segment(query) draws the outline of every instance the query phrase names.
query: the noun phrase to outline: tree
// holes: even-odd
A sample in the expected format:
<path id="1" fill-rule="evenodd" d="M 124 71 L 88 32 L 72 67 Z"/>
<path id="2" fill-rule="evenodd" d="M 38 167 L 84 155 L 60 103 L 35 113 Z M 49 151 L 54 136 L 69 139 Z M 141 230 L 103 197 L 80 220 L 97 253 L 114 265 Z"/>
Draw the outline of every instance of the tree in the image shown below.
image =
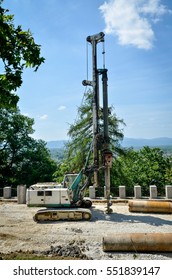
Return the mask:
<path id="1" fill-rule="evenodd" d="M 69 129 L 68 134 L 71 139 L 67 146 L 67 154 L 69 159 L 73 159 L 72 162 L 75 162 L 74 166 L 79 167 L 83 166 L 86 160 L 92 141 L 93 136 L 92 127 L 93 123 L 92 114 L 92 101 L 93 95 L 91 91 L 88 91 L 85 96 L 85 101 L 78 109 L 78 118 L 74 124 L 70 125 Z M 123 140 L 123 133 L 119 128 L 119 124 L 125 125 L 124 124 L 123 120 L 118 119 L 115 114 L 109 113 L 109 132 L 110 140 L 113 152 L 118 154 L 123 151 L 120 149 L 119 140 Z M 103 117 L 102 110 L 100 107 L 99 114 L 99 134 L 97 135 L 98 139 L 98 147 L 100 151 L 102 149 L 103 125 Z M 109 108 L 109 112 L 112 112 L 112 108 Z"/>
<path id="2" fill-rule="evenodd" d="M 36 44 L 30 30 L 26 31 L 23 31 L 21 26 L 15 27 L 13 22 L 14 20 L 14 15 L 9 15 L 7 9 L 2 8 L 1 3 L 2 5 L 3 0 L 0 0 L 0 65 L 3 66 L 4 70 L 2 74 L 0 74 L 0 107 L 15 107 L 19 99 L 15 92 L 21 86 L 22 82 L 22 76 L 24 68 L 29 67 L 33 68 L 36 72 L 38 68 L 44 61 L 44 59 L 40 54 L 40 45 Z"/>
<path id="3" fill-rule="evenodd" d="M 56 170 L 57 170 L 57 166 L 55 162 L 52 160 L 49 152 L 44 141 L 40 140 L 36 141 L 36 140 L 32 138 L 28 146 L 27 152 L 26 152 L 25 156 L 22 161 L 18 166 L 17 175 L 16 173 L 17 182 L 21 184 L 31 185 L 31 184 L 39 182 L 49 182 L 53 180 L 53 175 Z"/>
<path id="4" fill-rule="evenodd" d="M 168 165 L 166 169 L 165 178 L 167 186 L 168 185 L 172 184 L 172 155 L 171 155 L 167 157 Z"/>
<path id="5" fill-rule="evenodd" d="M 134 185 L 142 185 L 142 194 L 146 196 L 149 195 L 149 185 L 156 185 L 158 189 L 158 195 L 164 195 L 164 186 L 169 182 L 170 176 L 169 174 L 171 166 L 169 158 L 165 157 L 162 150 L 158 148 L 151 148 L 147 146 L 138 151 L 134 151 L 133 149 L 129 149 L 125 156 L 120 156 L 113 164 L 112 173 L 113 181 L 113 185 L 117 186 L 121 185 L 125 185 L 127 190 L 127 195 L 132 197 L 133 193 Z M 120 165 L 120 170 L 118 168 Z"/>
<path id="6" fill-rule="evenodd" d="M 79 172 L 84 166 L 91 147 L 93 135 L 92 128 L 93 123 L 92 116 L 92 101 L 93 95 L 92 91 L 88 91 L 85 95 L 85 99 L 81 106 L 78 109 L 78 117 L 74 124 L 71 124 L 68 131 L 68 134 L 71 140 L 67 143 L 65 153 L 66 161 L 64 162 L 65 166 L 68 166 L 68 171 Z M 112 148 L 114 155 L 122 153 L 122 150 L 119 143 L 119 140 L 122 140 L 123 136 L 122 130 L 118 129 L 120 124 L 124 125 L 123 120 L 118 119 L 114 113 L 112 113 L 113 108 L 109 108 L 109 130 L 110 140 Z M 99 120 L 100 118 L 99 127 L 100 129 L 98 137 L 98 142 L 99 150 L 103 149 L 102 148 L 103 123 L 102 121 L 103 117 L 102 110 L 100 107 L 99 114 Z M 93 157 L 90 157 L 91 162 Z M 100 154 L 100 161 L 101 159 L 101 152 Z"/>
<path id="7" fill-rule="evenodd" d="M 0 110 L 0 125 L 1 129 L 0 134 L 0 182 L 1 186 L 10 185 L 24 184 L 28 185 L 34 183 L 38 181 L 52 180 L 52 176 L 56 169 L 56 164 L 51 158 L 49 152 L 46 147 L 46 143 L 40 140 L 38 141 L 34 139 L 30 136 L 34 131 L 32 127 L 34 123 L 34 120 L 25 116 L 21 115 L 19 109 L 4 109 L 6 108 Z"/>

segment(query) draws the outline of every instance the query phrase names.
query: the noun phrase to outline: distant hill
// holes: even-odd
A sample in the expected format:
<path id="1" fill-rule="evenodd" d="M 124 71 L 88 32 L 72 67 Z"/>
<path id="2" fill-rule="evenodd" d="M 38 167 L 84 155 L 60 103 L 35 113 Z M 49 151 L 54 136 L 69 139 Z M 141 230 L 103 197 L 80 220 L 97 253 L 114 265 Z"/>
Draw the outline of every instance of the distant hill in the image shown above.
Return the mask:
<path id="1" fill-rule="evenodd" d="M 54 141 L 48 141 L 47 144 L 47 148 L 50 149 L 59 149 L 64 148 L 64 146 L 67 141 L 65 140 L 58 140 Z"/>
<path id="2" fill-rule="evenodd" d="M 129 148 L 127 147 L 139 148 L 145 146 L 155 147 L 168 146 L 172 146 L 172 138 L 165 137 L 149 139 L 144 139 L 128 138 L 124 137 L 124 140 L 121 142 L 121 146 Z M 48 141 L 47 144 L 47 148 L 52 149 L 58 149 L 63 148 L 67 140 L 59 140 L 55 141 Z"/>
<path id="3" fill-rule="evenodd" d="M 141 147 L 146 146 L 153 147 L 170 146 L 172 146 L 172 138 L 162 137 L 161 138 L 145 139 L 140 139 L 128 138 L 124 138 L 124 139 L 121 144 L 124 147 Z"/>

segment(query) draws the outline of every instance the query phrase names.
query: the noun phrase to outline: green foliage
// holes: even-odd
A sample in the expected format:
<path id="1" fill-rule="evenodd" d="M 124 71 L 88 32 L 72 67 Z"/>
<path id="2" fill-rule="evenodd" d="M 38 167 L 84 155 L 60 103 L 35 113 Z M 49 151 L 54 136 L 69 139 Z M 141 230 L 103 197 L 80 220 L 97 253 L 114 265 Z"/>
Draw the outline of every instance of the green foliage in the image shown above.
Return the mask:
<path id="1" fill-rule="evenodd" d="M 58 163 L 61 163 L 63 161 L 64 155 L 64 149 L 62 148 L 49 148 L 49 151 L 52 159 Z"/>
<path id="2" fill-rule="evenodd" d="M 71 139 L 71 141 L 66 144 L 66 157 L 71 169 L 74 169 L 78 171 L 84 166 L 92 140 L 92 105 L 91 107 L 92 99 L 92 94 L 90 91 L 85 98 L 85 103 L 81 106 L 78 109 L 78 118 L 75 122 L 75 123 L 70 125 L 70 127 L 68 131 L 68 134 Z"/>
<path id="3" fill-rule="evenodd" d="M 33 128 L 34 120 L 20 114 L 17 105 L 19 98 L 16 93 L 16 90 L 22 85 L 22 75 L 25 68 L 30 67 L 37 71 L 38 67 L 44 62 L 44 58 L 40 54 L 40 45 L 36 44 L 30 30 L 24 31 L 21 26 L 14 27 L 14 16 L 9 14 L 7 10 L 2 7 L 3 0 L 0 0 L 0 63 L 2 71 L 0 75 L 0 125 L 1 129 L 0 134 L 0 182 L 1 186 L 23 184 L 29 185 L 38 181 L 47 181 L 52 180 L 52 175 L 56 169 L 56 163 L 51 158 L 49 152 L 45 146 L 47 144 L 42 141 L 37 141 L 30 136 L 33 132 Z"/>
<path id="4" fill-rule="evenodd" d="M 89 90 L 85 95 L 85 100 L 83 104 L 78 108 L 78 118 L 74 124 L 70 125 L 69 129 L 68 134 L 71 140 L 66 146 L 66 157 L 71 169 L 72 168 L 75 170 L 80 170 L 84 165 L 89 152 L 89 150 L 92 144 L 93 133 L 92 130 L 93 123 L 92 116 L 92 103 L 93 93 Z M 123 134 L 119 127 L 120 124 L 124 125 L 123 120 L 118 119 L 115 114 L 112 114 L 112 108 L 109 108 L 109 133 L 112 150 L 114 154 L 120 154 L 122 151 L 119 144 L 119 140 L 123 140 Z M 99 126 L 100 130 L 98 136 L 97 134 L 98 140 L 99 150 L 101 151 L 103 147 L 103 119 L 102 108 L 99 112 L 99 117 L 100 121 Z M 100 161 L 101 159 L 101 152 L 100 154 Z M 92 158 L 89 159 L 92 161 Z"/>
<path id="5" fill-rule="evenodd" d="M 70 173 L 69 164 L 68 166 L 67 162 L 62 162 L 64 163 L 61 163 L 57 165 L 57 169 L 55 173 L 54 171 L 53 178 L 56 182 L 61 183 L 63 181 L 65 173 Z"/>
<path id="6" fill-rule="evenodd" d="M 0 3 L 0 60 L 0 64 L 4 66 L 4 70 L 2 74 L 0 74 L 0 103 L 1 107 L 15 107 L 19 99 L 15 92 L 22 84 L 22 75 L 24 68 L 28 67 L 32 67 L 36 72 L 40 65 L 44 62 L 44 58 L 40 54 L 40 45 L 36 44 L 30 30 L 26 31 L 23 31 L 21 26 L 15 27 L 13 22 L 14 16 L 8 14 L 8 10 L 4 9 L 1 5 L 3 1 L 1 0 Z"/>
<path id="7" fill-rule="evenodd" d="M 172 183 L 172 156 L 171 154 L 168 158 L 167 156 L 168 165 L 165 171 L 165 180 L 167 185 L 171 185 Z"/>
<path id="8" fill-rule="evenodd" d="M 40 140 L 38 141 L 34 139 L 29 135 L 33 133 L 33 129 L 32 127 L 34 123 L 33 119 L 31 119 L 25 116 L 21 115 L 18 109 L 1 109 L 0 114 L 0 127 L 2 128 L 0 132 L 0 182 L 1 186 L 10 185 L 15 186 L 19 184 L 24 184 L 29 185 L 37 182 L 48 181 L 52 181 L 52 175 L 56 170 L 56 164 L 51 158 L 48 150 L 46 147 L 46 143 Z"/>
<path id="9" fill-rule="evenodd" d="M 138 151 L 134 151 L 132 148 L 127 151 L 125 156 L 121 156 L 114 161 L 112 170 L 111 174 L 112 178 L 112 185 L 114 186 L 125 185 L 127 190 L 127 196 L 133 196 L 134 185 L 142 185 L 142 195 L 145 196 L 149 195 L 149 185 L 156 185 L 158 189 L 158 195 L 164 195 L 164 186 L 172 182 L 171 177 L 172 179 L 171 172 L 172 168 L 171 163 L 168 157 L 164 156 L 164 154 L 162 150 L 158 148 L 151 148 L 147 146 Z"/>
<path id="10" fill-rule="evenodd" d="M 68 132 L 68 134 L 71 140 L 66 144 L 63 163 L 59 164 L 56 172 L 54 175 L 55 180 L 59 182 L 63 180 L 63 177 L 66 172 L 71 172 L 78 173 L 85 165 L 91 146 L 92 146 L 93 136 L 92 125 L 93 127 L 92 110 L 92 101 L 93 95 L 91 91 L 88 91 L 85 95 L 85 99 L 82 105 L 78 109 L 78 117 L 74 124 L 70 125 Z M 114 155 L 120 155 L 123 151 L 120 146 L 119 142 L 123 137 L 123 133 L 119 128 L 119 124 L 124 125 L 124 122 L 116 117 L 116 115 L 111 113 L 113 108 L 109 108 L 109 133 L 112 151 L 113 151 Z M 99 120 L 100 120 L 99 124 L 100 132 L 99 130 L 98 140 L 99 152 L 101 165 L 103 165 L 101 155 L 101 151 L 103 147 L 103 118 L 102 111 L 100 108 L 99 115 Z M 104 185 L 104 172 L 99 170 L 99 176 L 101 181 L 101 185 L 105 186 Z M 91 165 L 93 164 L 92 152 L 88 164 Z"/>
<path id="11" fill-rule="evenodd" d="M 172 157 L 169 156 L 159 148 L 151 148 L 146 146 L 139 150 L 127 149 L 121 149 L 119 143 L 123 135 L 118 126 L 122 121 L 118 120 L 115 115 L 110 114 L 109 117 L 110 118 L 109 127 L 112 148 L 114 156 L 113 163 L 111 170 L 111 194 L 118 197 L 118 187 L 125 184 L 126 188 L 127 196 L 134 196 L 134 185 L 142 185 L 142 196 L 149 196 L 149 186 L 155 184 L 158 189 L 158 195 L 164 195 L 165 185 L 168 184 L 172 184 Z M 54 175 L 54 178 L 59 182 L 63 181 L 63 177 L 66 172 L 78 172 L 84 167 L 92 139 L 92 109 L 91 105 L 92 101 L 92 93 L 88 91 L 85 102 L 78 110 L 78 120 L 72 125 L 71 125 L 68 133 L 71 138 L 71 142 L 67 143 L 65 156 L 63 163 L 59 164 L 57 171 Z M 103 196 L 104 176 L 104 172 L 102 169 L 99 174 L 100 176 L 100 187 L 99 192 Z M 101 135 L 102 124 L 100 121 L 100 133 Z"/>

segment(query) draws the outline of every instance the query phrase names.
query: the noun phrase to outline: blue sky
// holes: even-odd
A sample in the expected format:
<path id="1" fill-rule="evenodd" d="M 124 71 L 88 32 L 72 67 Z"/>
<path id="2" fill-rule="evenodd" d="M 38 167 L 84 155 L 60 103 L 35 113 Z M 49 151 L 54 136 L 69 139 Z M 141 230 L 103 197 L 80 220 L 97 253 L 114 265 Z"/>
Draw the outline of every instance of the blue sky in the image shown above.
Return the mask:
<path id="1" fill-rule="evenodd" d="M 3 7 L 8 8 L 11 14 L 15 14 L 15 25 L 21 25 L 24 30 L 30 29 L 37 43 L 41 45 L 42 54 L 46 60 L 36 73 L 31 69 L 26 69 L 23 76 L 23 85 L 18 91 L 20 98 L 19 106 L 22 113 L 34 118 L 35 122 L 34 128 L 35 130 L 34 137 L 47 141 L 68 139 L 67 133 L 69 124 L 73 124 L 77 116 L 77 109 L 81 103 L 85 89 L 82 85 L 82 80 L 87 79 L 86 36 L 101 32 L 105 32 L 106 67 L 108 71 L 108 83 L 109 105 L 113 105 L 118 118 L 123 119 L 126 124 L 124 128 L 124 137 L 139 138 L 172 137 L 172 13 L 172 0 L 106 0 L 50 0 L 4 0 Z M 102 44 L 98 44 L 98 67 L 102 68 L 103 64 L 102 49 Z M 91 79 L 91 46 L 88 45 L 88 78 Z"/>

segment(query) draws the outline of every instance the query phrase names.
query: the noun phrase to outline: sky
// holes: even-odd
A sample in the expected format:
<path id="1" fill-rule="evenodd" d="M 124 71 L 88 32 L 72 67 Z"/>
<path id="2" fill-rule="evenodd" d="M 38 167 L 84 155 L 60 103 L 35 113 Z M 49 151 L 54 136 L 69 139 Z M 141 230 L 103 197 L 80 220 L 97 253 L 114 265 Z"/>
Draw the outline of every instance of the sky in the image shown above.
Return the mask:
<path id="1" fill-rule="evenodd" d="M 69 138 L 67 134 L 70 124 L 74 124 L 78 116 L 77 109 L 81 104 L 86 88 L 81 84 L 84 79 L 92 80 L 92 46 L 86 42 L 87 36 L 101 32 L 105 32 L 105 44 L 99 43 L 97 47 L 97 60 L 98 68 L 105 66 L 108 70 L 108 100 L 109 106 L 113 106 L 117 117 L 124 120 L 126 126 L 120 126 L 123 131 L 125 137 L 134 138 L 141 138 L 172 137 L 172 14 L 172 0 L 44 0 L 3 0 L 3 7 L 9 9 L 9 13 L 14 15 L 14 26 L 21 25 L 24 31 L 30 29 L 37 44 L 41 45 L 41 55 L 46 59 L 36 73 L 31 69 L 25 69 L 23 76 L 23 84 L 17 92 L 20 98 L 19 105 L 21 113 L 35 119 L 34 130 L 35 128 L 34 138 L 47 141 L 54 140 L 65 140 Z M 105 49 L 105 56 L 101 55 Z M 103 94 L 100 90 L 100 99 Z"/>

